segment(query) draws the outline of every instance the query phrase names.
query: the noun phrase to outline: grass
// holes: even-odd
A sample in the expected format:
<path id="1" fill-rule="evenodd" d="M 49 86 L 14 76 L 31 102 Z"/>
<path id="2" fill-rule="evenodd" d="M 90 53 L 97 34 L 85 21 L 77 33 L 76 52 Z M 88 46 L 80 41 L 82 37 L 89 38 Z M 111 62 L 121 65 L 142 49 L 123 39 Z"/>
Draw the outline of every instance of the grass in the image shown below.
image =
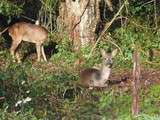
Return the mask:
<path id="1" fill-rule="evenodd" d="M 160 112 L 159 108 L 160 106 L 159 95 L 160 89 L 160 85 L 154 85 L 146 89 L 142 89 L 140 94 L 141 102 L 141 110 L 139 115 L 135 117 L 131 116 L 131 109 L 130 111 L 131 103 L 131 94 L 130 90 L 124 92 L 120 89 L 116 87 L 110 87 L 106 89 L 102 90 L 89 90 L 80 86 L 79 87 L 76 83 L 79 79 L 78 75 L 79 71 L 75 70 L 73 66 L 68 66 L 72 64 L 70 64 L 65 67 L 65 65 L 55 63 L 51 60 L 47 63 L 39 62 L 41 63 L 32 62 L 28 60 L 25 61 L 20 64 L 12 63 L 10 55 L 8 51 L 3 51 L 5 52 L 1 52 L 0 61 L 1 64 L 0 69 L 0 96 L 4 96 L 6 98 L 0 101 L 1 108 L 0 111 L 0 119 L 3 120 L 46 120 L 44 119 L 51 120 L 57 119 L 72 120 L 130 120 L 159 120 L 160 116 Z M 28 102 L 24 102 L 24 101 L 28 97 L 32 99 Z M 19 101 L 23 101 L 23 102 L 16 106 L 14 105 Z"/>

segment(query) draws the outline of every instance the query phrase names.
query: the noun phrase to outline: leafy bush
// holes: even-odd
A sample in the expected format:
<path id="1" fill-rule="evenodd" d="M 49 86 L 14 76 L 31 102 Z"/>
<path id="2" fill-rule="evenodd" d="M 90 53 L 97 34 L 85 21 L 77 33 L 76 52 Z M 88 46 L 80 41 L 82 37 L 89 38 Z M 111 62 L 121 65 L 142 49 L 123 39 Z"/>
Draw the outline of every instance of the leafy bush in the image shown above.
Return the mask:
<path id="1" fill-rule="evenodd" d="M 56 48 L 58 52 L 53 55 L 48 63 L 32 63 L 28 61 L 18 64 L 12 62 L 8 51 L 4 51 L 0 53 L 0 96 L 4 96 L 5 100 L 0 101 L 0 119 L 5 120 L 24 120 L 65 119 L 77 119 L 82 120 L 99 119 L 106 120 L 110 119 L 123 120 L 147 120 L 149 119 L 158 120 L 160 112 L 159 108 L 160 103 L 159 101 L 160 85 L 154 85 L 146 90 L 142 90 L 140 95 L 141 107 L 140 115 L 133 117 L 131 114 L 131 91 L 124 92 L 119 89 L 114 88 L 109 88 L 105 90 L 87 90 L 76 84 L 76 82 L 79 78 L 78 73 L 73 66 L 76 59 L 83 57 L 85 62 L 83 68 L 88 67 L 92 67 L 93 65 L 101 63 L 100 49 L 103 48 L 107 50 L 112 48 L 114 46 L 105 41 L 100 41 L 91 58 L 87 59 L 92 47 L 93 46 L 87 46 L 76 52 L 72 51 L 71 43 L 67 36 L 62 36 L 56 33 L 51 33 L 51 38 L 58 39 Z M 132 9 L 131 15 L 137 17 L 128 17 L 126 24 L 112 33 L 114 42 L 119 45 L 124 57 L 126 58 L 125 60 L 119 55 L 115 60 L 116 66 L 120 65 L 119 63 L 123 64 L 129 67 L 128 61 L 131 62 L 133 50 L 137 47 L 141 53 L 143 60 L 147 58 L 145 53 L 151 48 L 160 49 L 160 43 L 159 39 L 160 35 L 160 31 L 150 28 L 153 24 L 150 25 L 142 19 L 146 17 L 144 13 L 151 13 L 148 15 L 153 16 L 153 6 L 141 6 L 142 2 L 138 0 L 140 2 L 136 2 L 129 8 Z M 45 23 L 52 32 L 52 24 L 56 24 L 56 7 L 58 0 L 42 0 L 42 8 L 39 13 L 41 21 Z M 2 0 L 0 4 L 0 14 L 4 14 L 8 16 L 21 13 L 21 7 L 18 6 L 6 0 Z M 28 99 L 26 103 L 26 99 Z"/>
<path id="2" fill-rule="evenodd" d="M 32 114 L 32 110 L 29 111 L 24 113 L 20 113 L 16 112 L 18 113 L 14 112 L 10 113 L 0 110 L 0 119 L 3 120 L 40 120 L 38 119 Z"/>
<path id="3" fill-rule="evenodd" d="M 0 14 L 4 15 L 8 17 L 9 17 L 8 22 L 9 23 L 11 19 L 11 16 L 18 15 L 22 12 L 22 5 L 18 5 L 7 0 L 1 0 L 0 5 Z"/>
<path id="4" fill-rule="evenodd" d="M 132 23 L 136 20 L 134 20 L 131 19 L 129 22 L 129 24 L 118 29 L 113 33 L 115 33 L 114 36 L 116 40 L 115 40 L 116 42 L 120 47 L 123 52 L 124 55 L 126 59 L 131 60 L 132 58 L 132 53 L 134 50 L 134 49 L 138 47 L 139 51 L 142 53 L 143 57 L 149 57 L 144 55 L 148 54 L 149 49 L 153 49 L 155 48 L 160 49 L 160 45 L 159 36 L 160 35 L 159 31 L 155 31 L 151 29 L 147 26 L 147 23 L 143 23 L 137 21 L 139 20 L 136 19 L 137 24 L 142 26 L 146 26 L 146 28 L 141 28 L 139 25 L 139 27 Z"/>

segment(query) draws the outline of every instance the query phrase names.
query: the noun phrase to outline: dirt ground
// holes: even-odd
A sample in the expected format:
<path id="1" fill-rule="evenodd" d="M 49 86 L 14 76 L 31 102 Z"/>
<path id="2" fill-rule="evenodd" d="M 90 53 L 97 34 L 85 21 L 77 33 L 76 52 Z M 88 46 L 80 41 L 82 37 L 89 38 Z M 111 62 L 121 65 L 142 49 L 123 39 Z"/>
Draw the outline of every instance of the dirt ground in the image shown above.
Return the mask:
<path id="1" fill-rule="evenodd" d="M 132 71 L 130 70 L 122 70 L 124 71 L 120 70 L 122 71 L 112 73 L 110 77 L 110 84 L 112 85 L 116 85 L 121 88 L 122 86 L 122 88 L 126 88 L 127 89 L 131 87 L 131 81 L 133 80 L 132 77 Z M 155 84 L 160 84 L 160 70 L 149 68 L 144 68 L 142 69 L 141 70 L 141 78 L 140 76 L 141 87 L 147 88 L 149 86 Z"/>

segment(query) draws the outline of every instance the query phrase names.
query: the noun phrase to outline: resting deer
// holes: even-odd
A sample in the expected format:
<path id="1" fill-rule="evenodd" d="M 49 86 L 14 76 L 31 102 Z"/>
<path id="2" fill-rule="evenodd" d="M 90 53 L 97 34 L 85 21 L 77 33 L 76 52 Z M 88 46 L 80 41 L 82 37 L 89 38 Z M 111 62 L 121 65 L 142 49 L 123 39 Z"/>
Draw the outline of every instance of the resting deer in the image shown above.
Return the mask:
<path id="1" fill-rule="evenodd" d="M 112 58 L 115 57 L 116 53 L 117 55 L 117 49 L 113 50 L 111 53 L 107 53 L 103 50 L 101 50 L 101 52 L 103 60 L 102 65 L 100 70 L 93 68 L 88 68 L 84 70 L 80 73 L 80 84 L 81 84 L 90 88 L 97 87 L 107 87 L 108 84 L 106 83 L 108 79 L 111 72 L 112 64 L 113 63 Z"/>
<path id="2" fill-rule="evenodd" d="M 16 54 L 16 58 L 18 62 L 21 62 L 19 55 L 16 51 L 16 50 L 18 46 L 22 41 L 22 40 L 25 41 L 33 43 L 37 44 L 36 45 L 37 57 L 37 61 L 40 61 L 41 53 L 42 53 L 44 61 L 47 61 L 45 54 L 43 45 L 42 45 L 45 40 L 47 39 L 48 35 L 48 31 L 44 27 L 34 24 L 24 22 L 20 22 L 18 23 L 17 23 L 13 25 L 8 28 L 9 34 L 11 36 L 12 40 L 12 44 L 10 50 L 12 56 L 15 60 L 15 56 Z"/>

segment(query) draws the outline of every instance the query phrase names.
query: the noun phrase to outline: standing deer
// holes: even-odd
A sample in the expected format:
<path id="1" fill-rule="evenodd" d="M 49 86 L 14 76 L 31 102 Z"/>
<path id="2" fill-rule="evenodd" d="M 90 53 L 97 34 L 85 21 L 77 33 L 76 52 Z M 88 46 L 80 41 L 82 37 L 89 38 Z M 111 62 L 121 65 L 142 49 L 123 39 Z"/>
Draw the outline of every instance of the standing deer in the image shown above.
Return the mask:
<path id="1" fill-rule="evenodd" d="M 117 53 L 117 49 L 113 50 L 111 53 L 107 53 L 103 50 L 101 50 L 102 58 L 103 58 L 102 65 L 100 70 L 93 68 L 88 68 L 84 70 L 80 73 L 80 84 L 82 84 L 82 85 L 90 88 L 91 90 L 94 87 L 107 87 L 107 83 L 106 83 L 108 79 L 111 72 L 112 64 L 113 64 L 113 60 L 112 60 L 115 56 Z"/>
<path id="2" fill-rule="evenodd" d="M 37 57 L 37 61 L 40 61 L 41 53 L 42 53 L 44 61 L 47 61 L 45 54 L 43 45 L 42 45 L 45 40 L 47 39 L 48 35 L 48 31 L 44 27 L 34 24 L 23 22 L 21 22 L 17 23 L 13 25 L 8 28 L 9 34 L 11 36 L 12 40 L 12 44 L 10 50 L 11 54 L 14 60 L 16 55 L 17 62 L 21 62 L 19 55 L 16 51 L 16 50 L 18 46 L 22 41 L 22 40 L 24 41 L 31 42 L 36 44 Z"/>

